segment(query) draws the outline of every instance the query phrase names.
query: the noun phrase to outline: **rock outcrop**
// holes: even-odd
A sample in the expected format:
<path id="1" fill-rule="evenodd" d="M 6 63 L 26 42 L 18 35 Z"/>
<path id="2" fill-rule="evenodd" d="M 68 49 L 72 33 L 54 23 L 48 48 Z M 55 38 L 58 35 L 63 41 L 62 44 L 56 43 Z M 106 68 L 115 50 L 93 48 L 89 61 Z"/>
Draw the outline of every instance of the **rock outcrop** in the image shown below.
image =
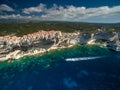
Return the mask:
<path id="1" fill-rule="evenodd" d="M 59 31 L 43 31 L 44 30 L 31 34 L 25 35 L 21 37 L 13 36 L 4 36 L 0 37 L 0 60 L 2 61 L 10 59 L 17 59 L 24 56 L 37 54 L 39 53 L 43 53 L 52 49 L 63 48 L 67 48 L 74 45 L 79 44 L 93 44 L 106 46 L 113 50 L 118 51 L 120 51 L 120 33 L 112 32 L 105 32 L 99 31 L 96 33 L 91 33 L 93 34 L 87 33 L 76 32 L 74 33 L 67 33 Z"/>
<path id="2" fill-rule="evenodd" d="M 109 47 L 109 49 L 116 51 L 120 51 L 120 33 L 112 32 L 100 32 L 102 31 L 96 33 L 90 34 L 81 34 L 80 37 L 80 44 L 90 44 L 101 45 Z"/>

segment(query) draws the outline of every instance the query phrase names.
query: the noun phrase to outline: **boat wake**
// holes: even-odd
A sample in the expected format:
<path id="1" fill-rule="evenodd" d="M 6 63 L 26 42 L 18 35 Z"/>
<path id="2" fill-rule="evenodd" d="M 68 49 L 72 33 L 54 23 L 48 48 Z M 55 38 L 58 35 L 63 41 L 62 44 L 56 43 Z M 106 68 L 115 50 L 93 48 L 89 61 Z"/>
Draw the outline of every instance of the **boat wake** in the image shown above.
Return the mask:
<path id="1" fill-rule="evenodd" d="M 101 58 L 104 58 L 106 56 L 97 56 L 93 57 L 85 57 L 73 58 L 68 58 L 64 60 L 66 61 L 76 61 L 89 60 L 93 60 Z"/>

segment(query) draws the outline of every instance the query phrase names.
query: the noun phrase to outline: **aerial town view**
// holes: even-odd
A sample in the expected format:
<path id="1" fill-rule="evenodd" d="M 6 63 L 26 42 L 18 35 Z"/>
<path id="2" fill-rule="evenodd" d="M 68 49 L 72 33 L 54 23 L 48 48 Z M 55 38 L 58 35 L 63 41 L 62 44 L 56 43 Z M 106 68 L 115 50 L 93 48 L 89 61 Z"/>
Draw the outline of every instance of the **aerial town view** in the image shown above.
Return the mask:
<path id="1" fill-rule="evenodd" d="M 120 17 L 120 0 L 65 0 L 67 1 L 59 0 L 50 0 L 52 1 L 44 0 L 0 0 L 0 90 L 120 90 Z"/>

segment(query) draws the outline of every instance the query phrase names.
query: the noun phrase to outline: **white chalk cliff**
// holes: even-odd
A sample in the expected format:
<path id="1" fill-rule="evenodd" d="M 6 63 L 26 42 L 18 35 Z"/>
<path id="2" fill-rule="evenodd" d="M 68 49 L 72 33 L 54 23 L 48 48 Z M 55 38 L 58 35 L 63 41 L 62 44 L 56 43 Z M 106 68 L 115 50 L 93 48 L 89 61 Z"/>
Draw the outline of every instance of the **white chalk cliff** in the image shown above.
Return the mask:
<path id="1" fill-rule="evenodd" d="M 111 49 L 116 51 L 120 51 L 120 33 L 112 32 L 105 32 L 99 31 L 95 33 L 90 34 L 86 33 L 77 32 L 71 33 L 67 33 L 59 31 L 55 31 L 53 30 L 49 31 L 39 30 L 41 31 L 31 34 L 25 35 L 21 37 L 13 36 L 1 36 L 0 39 L 0 61 L 3 61 L 11 59 L 18 59 L 24 56 L 33 55 L 42 53 L 52 50 L 50 49 L 66 48 L 79 44 L 83 45 L 84 44 L 92 44 L 109 47 Z"/>

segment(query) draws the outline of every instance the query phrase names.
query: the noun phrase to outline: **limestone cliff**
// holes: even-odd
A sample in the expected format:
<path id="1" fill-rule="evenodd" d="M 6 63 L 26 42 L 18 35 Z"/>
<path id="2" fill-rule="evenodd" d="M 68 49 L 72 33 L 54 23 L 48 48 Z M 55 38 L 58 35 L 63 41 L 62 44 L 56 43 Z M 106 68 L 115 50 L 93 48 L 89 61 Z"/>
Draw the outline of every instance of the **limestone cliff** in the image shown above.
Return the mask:
<path id="1" fill-rule="evenodd" d="M 82 44 L 93 44 L 103 46 L 109 47 L 109 49 L 116 51 L 120 51 L 120 33 L 112 32 L 96 32 L 98 33 L 86 34 L 85 33 L 78 35 L 80 36 L 79 40 L 80 38 L 79 43 Z"/>
<path id="2" fill-rule="evenodd" d="M 120 51 L 120 33 L 112 32 L 105 32 L 99 31 L 95 33 L 80 33 L 82 32 L 67 33 L 59 31 L 54 31 L 54 30 L 52 31 L 41 31 L 31 34 L 25 35 L 21 37 L 13 36 L 4 36 L 0 37 L 0 59 L 2 59 L 2 61 L 9 59 L 17 59 L 24 56 L 38 54 L 38 53 L 42 53 L 48 51 L 52 49 L 63 48 L 67 48 L 74 45 L 79 44 L 91 44 L 100 45 L 108 47 L 113 50 L 118 51 Z"/>

